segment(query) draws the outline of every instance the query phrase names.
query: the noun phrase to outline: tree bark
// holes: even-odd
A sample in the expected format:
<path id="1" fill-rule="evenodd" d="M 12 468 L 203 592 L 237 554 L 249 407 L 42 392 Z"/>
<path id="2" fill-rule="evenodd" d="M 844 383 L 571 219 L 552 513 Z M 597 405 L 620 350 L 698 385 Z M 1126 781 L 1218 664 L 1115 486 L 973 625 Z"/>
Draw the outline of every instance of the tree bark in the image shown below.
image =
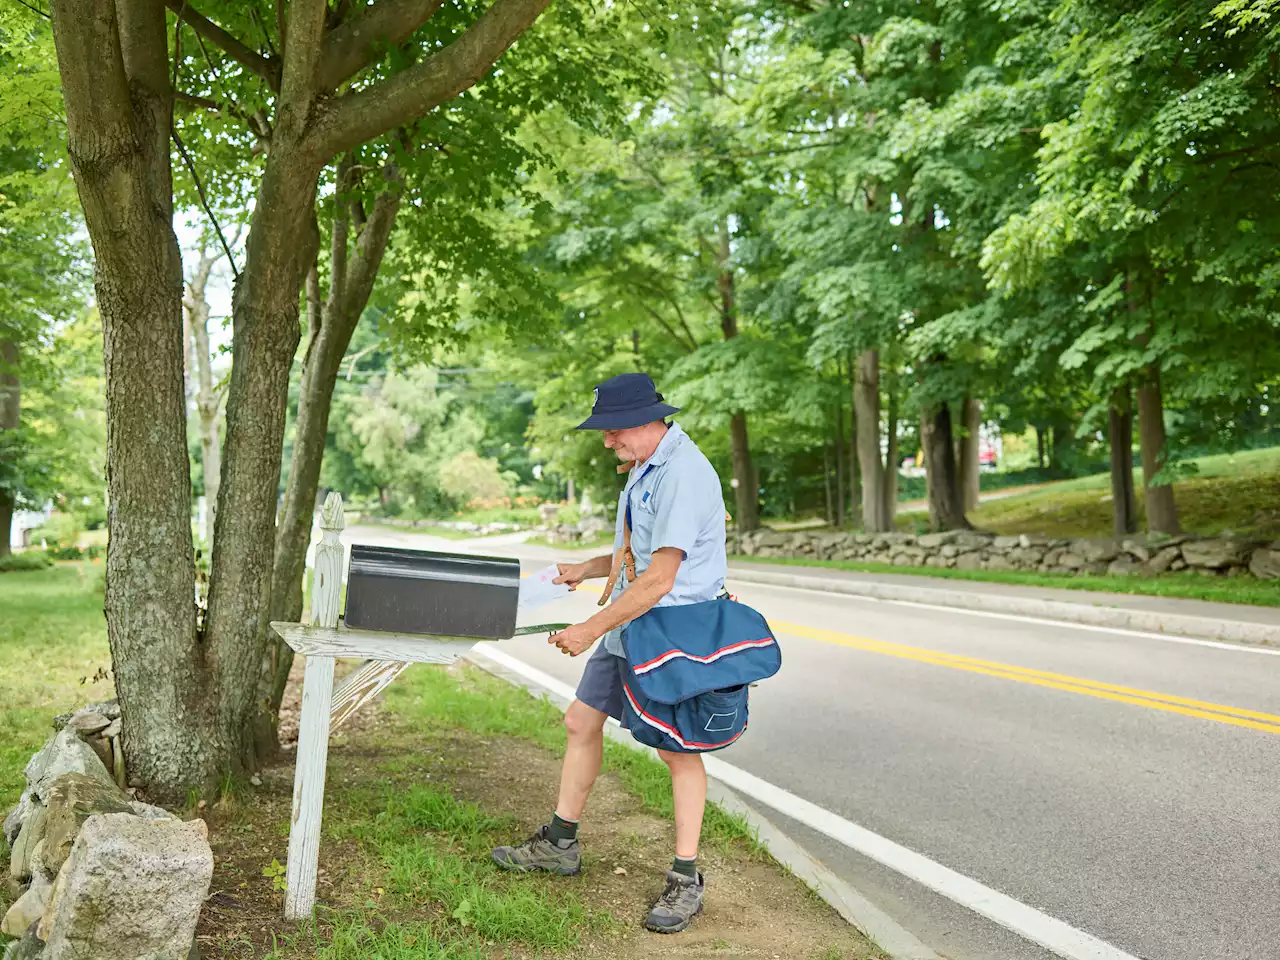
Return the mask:
<path id="1" fill-rule="evenodd" d="M 1040 424 L 1036 424 L 1034 427 L 1036 437 L 1037 449 L 1037 466 L 1042 469 L 1045 467 L 1045 451 L 1044 432 Z"/>
<path id="2" fill-rule="evenodd" d="M 388 186 L 378 197 L 367 220 L 360 210 L 354 217 L 340 217 L 334 226 L 332 264 L 342 263 L 342 270 L 333 270 L 328 298 L 321 306 L 314 266 L 307 284 L 310 338 L 305 357 L 295 425 L 295 436 L 281 521 L 277 530 L 272 585 L 270 619 L 296 622 L 301 618 L 303 580 L 334 389 L 342 361 L 371 294 L 400 206 L 402 191 L 399 172 L 391 166 L 386 172 Z M 259 683 L 255 738 L 258 755 L 268 755 L 278 749 L 278 715 L 293 659 L 293 650 L 274 634 L 264 636 L 265 649 Z M 350 255 L 347 250 L 349 221 L 364 222 Z"/>
<path id="3" fill-rule="evenodd" d="M 17 345 L 12 340 L 0 339 L 0 431 L 17 430 L 20 425 L 20 376 L 18 368 L 20 357 Z M 12 523 L 16 499 L 10 491 L 0 488 L 0 558 L 11 554 Z"/>
<path id="4" fill-rule="evenodd" d="M 944 402 L 921 414 L 921 434 L 925 457 L 927 493 L 931 527 L 935 530 L 969 529 L 970 525 L 965 518 L 956 462 L 950 407 Z"/>
<path id="5" fill-rule="evenodd" d="M 849 388 L 850 410 L 850 429 L 848 449 L 849 499 L 848 516 L 851 524 L 857 527 L 862 493 L 862 482 L 858 449 L 858 423 L 856 415 L 856 377 L 854 356 L 851 354 L 848 360 L 847 377 Z"/>
<path id="6" fill-rule="evenodd" d="M 837 398 L 835 413 L 834 447 L 835 467 L 835 521 L 837 527 L 843 528 L 845 524 L 845 464 L 843 439 L 844 429 L 844 414 L 842 402 Z"/>
<path id="7" fill-rule="evenodd" d="M 964 433 L 958 444 L 959 449 L 958 466 L 960 476 L 962 503 L 966 513 L 977 508 L 980 494 L 980 434 L 982 405 L 981 401 L 966 397 L 962 403 L 961 411 Z"/>
<path id="8" fill-rule="evenodd" d="M 758 529 L 759 523 L 758 485 L 749 447 L 748 427 L 745 412 L 738 411 L 731 414 L 730 427 L 731 451 L 734 478 L 737 482 L 735 489 L 736 519 L 739 531 L 746 532 Z M 730 243 L 727 219 L 718 226 L 717 283 L 721 301 L 721 327 L 724 338 L 727 342 L 738 336 L 733 270 L 730 261 Z"/>
<path id="9" fill-rule="evenodd" d="M 835 522 L 834 503 L 832 495 L 830 452 L 830 445 L 829 441 L 824 440 L 823 451 L 823 473 L 825 497 L 825 518 L 828 527 L 833 526 Z"/>
<path id="10" fill-rule="evenodd" d="M 1114 391 L 1109 411 L 1108 436 L 1110 451 L 1110 467 L 1113 510 L 1113 530 L 1117 538 L 1136 532 L 1138 528 L 1137 506 L 1133 478 L 1132 433 L 1133 421 L 1132 404 L 1129 387 L 1125 386 Z"/>
<path id="11" fill-rule="evenodd" d="M 1165 483 L 1157 484 L 1153 482 L 1166 463 L 1165 440 L 1160 373 L 1158 367 L 1153 366 L 1147 369 L 1147 378 L 1137 389 L 1141 454 L 1144 473 L 1144 499 L 1148 531 L 1173 535 L 1181 532 L 1172 484 Z"/>
<path id="12" fill-rule="evenodd" d="M 197 377 L 196 404 L 200 421 L 202 461 L 206 502 L 208 506 L 203 533 L 207 549 L 212 552 L 221 469 L 221 447 L 217 420 L 219 403 L 213 387 L 212 362 L 209 345 L 208 322 L 210 311 L 206 295 L 207 283 L 213 266 L 218 260 L 202 249 L 191 279 L 187 286 L 187 296 L 184 303 L 187 325 L 190 331 Z"/>
<path id="13" fill-rule="evenodd" d="M 885 460 L 884 509 L 887 521 L 886 530 L 893 530 L 898 501 L 899 462 L 898 417 L 898 399 L 896 391 L 891 386 L 887 393 L 888 399 L 886 423 L 887 440 Z"/>
<path id="14" fill-rule="evenodd" d="M 95 290 L 103 324 L 107 422 L 108 544 L 105 608 L 116 690 L 122 710 L 124 750 L 131 779 L 143 784 L 159 802 L 185 802 L 189 787 L 204 792 L 214 788 L 230 747 L 215 719 L 204 650 L 197 640 L 193 596 L 194 575 L 182 362 L 182 270 L 173 228 L 169 140 L 172 110 L 164 9 L 160 3 L 113 4 L 104 0 L 54 0 L 53 25 L 67 115 L 68 151 L 95 256 Z"/>
<path id="15" fill-rule="evenodd" d="M 886 490 L 886 465 L 881 462 L 880 441 L 880 399 L 879 352 L 873 349 L 864 352 L 857 357 L 853 400 L 857 427 L 857 451 L 862 479 L 862 515 L 864 529 L 869 532 L 887 532 L 892 525 L 889 515 L 889 502 Z"/>

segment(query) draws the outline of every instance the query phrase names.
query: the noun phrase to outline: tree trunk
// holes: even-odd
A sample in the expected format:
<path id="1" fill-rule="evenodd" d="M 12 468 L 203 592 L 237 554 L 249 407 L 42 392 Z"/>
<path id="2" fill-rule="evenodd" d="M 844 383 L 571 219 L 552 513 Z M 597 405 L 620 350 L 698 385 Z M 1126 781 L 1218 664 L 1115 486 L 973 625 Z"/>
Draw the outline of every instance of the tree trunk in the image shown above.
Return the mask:
<path id="1" fill-rule="evenodd" d="M 887 532 L 892 525 L 889 515 L 889 502 L 886 490 L 886 465 L 881 463 L 880 432 L 879 355 L 877 350 L 867 350 L 857 357 L 853 400 L 857 427 L 857 451 L 862 479 L 862 516 L 864 529 L 869 532 Z"/>
<path id="2" fill-rule="evenodd" d="M 1157 484 L 1153 482 L 1166 463 L 1161 384 L 1159 369 L 1154 366 L 1147 370 L 1147 379 L 1137 389 L 1141 454 L 1144 473 L 1144 494 L 1147 528 L 1152 533 L 1176 534 L 1181 533 L 1172 484 L 1167 483 Z"/>
<path id="3" fill-rule="evenodd" d="M 837 398 L 835 422 L 834 443 L 835 471 L 835 521 L 837 527 L 843 528 L 845 524 L 845 464 L 843 439 L 844 429 L 844 415 L 842 403 Z"/>
<path id="4" fill-rule="evenodd" d="M 750 453 L 746 413 L 739 411 L 732 414 L 730 424 L 733 471 L 735 481 L 736 519 L 738 531 L 747 532 L 757 529 L 759 525 L 758 483 Z M 738 335 L 733 271 L 730 259 L 729 227 L 727 220 L 718 226 L 717 283 L 721 299 L 721 324 L 724 340 L 729 341 Z"/>
<path id="5" fill-rule="evenodd" d="M 9 340 L 0 339 L 0 431 L 15 430 L 20 426 L 20 376 L 18 368 L 20 357 L 17 345 Z M 11 553 L 12 522 L 15 505 L 15 499 L 11 491 L 0 487 L 0 558 Z"/>
<path id="6" fill-rule="evenodd" d="M 856 415 L 856 381 L 854 356 L 850 355 L 848 360 L 847 375 L 850 393 L 850 431 L 848 447 L 849 500 L 848 515 L 851 525 L 857 527 L 862 494 L 862 480 L 859 465 L 858 440 L 858 423 Z"/>
<path id="7" fill-rule="evenodd" d="M 887 446 L 885 459 L 884 509 L 887 522 L 886 530 L 893 530 L 898 501 L 899 462 L 898 417 L 898 399 L 896 391 L 891 386 L 888 391 L 887 432 Z"/>
<path id="8" fill-rule="evenodd" d="M 221 468 L 221 448 L 217 420 L 219 403 L 213 387 L 212 362 L 209 345 L 208 322 L 210 311 L 206 295 L 207 282 L 218 257 L 211 257 L 203 249 L 189 285 L 185 305 L 187 326 L 190 330 L 197 376 L 196 404 L 200 421 L 202 460 L 207 508 L 203 533 L 207 550 L 212 551 Z"/>
<path id="9" fill-rule="evenodd" d="M 79 0 L 55 0 L 51 10 L 67 116 L 68 151 L 95 256 L 95 289 L 103 326 L 107 423 L 108 545 L 105 608 L 116 690 L 122 710 L 123 743 L 130 779 L 145 785 L 158 802 L 186 802 L 189 787 L 205 792 L 215 787 L 231 747 L 215 715 L 216 692 L 208 684 L 208 651 L 198 642 L 193 601 L 194 574 L 183 379 L 182 269 L 172 218 L 170 143 L 172 105 L 163 4 L 112 5 Z"/>
<path id="10" fill-rule="evenodd" d="M 830 451 L 830 442 L 824 440 L 823 453 L 823 473 L 825 496 L 825 515 L 827 526 L 833 526 L 835 522 L 834 503 L 832 493 Z"/>
<path id="11" fill-rule="evenodd" d="M 950 407 L 944 402 L 923 413 L 921 419 L 921 434 L 925 457 L 927 493 L 931 527 L 935 530 L 967 529 L 971 527 L 965 518 L 956 462 Z"/>
<path id="12" fill-rule="evenodd" d="M 1037 467 L 1043 469 L 1045 466 L 1045 448 L 1044 433 L 1041 426 L 1038 424 L 1034 426 L 1037 446 Z"/>
<path id="13" fill-rule="evenodd" d="M 576 495 L 574 478 L 571 475 L 567 480 L 566 502 L 570 505 L 574 505 L 576 502 Z"/>
<path id="14" fill-rule="evenodd" d="M 1051 428 L 1050 465 L 1061 474 L 1070 474 L 1074 457 L 1075 441 L 1075 434 L 1073 425 L 1068 419 L 1062 416 L 1055 416 Z"/>
<path id="15" fill-rule="evenodd" d="M 982 405 L 980 401 L 967 397 L 962 402 L 961 413 L 963 425 L 965 431 L 958 444 L 959 449 L 958 466 L 960 476 L 962 503 L 966 513 L 977 508 L 980 495 L 980 434 Z"/>
<path id="16" fill-rule="evenodd" d="M 1132 437 L 1133 415 L 1129 387 L 1125 386 L 1114 391 L 1109 411 L 1108 437 L 1110 450 L 1110 463 L 1114 534 L 1118 538 L 1136 532 L 1138 528 L 1138 520 L 1133 475 Z"/>
<path id="17" fill-rule="evenodd" d="M 319 281 L 314 265 L 306 283 L 310 333 L 296 415 L 295 435 L 282 515 L 277 533 L 272 583 L 270 619 L 297 622 L 302 614 L 302 586 L 334 389 L 342 361 L 372 291 L 400 205 L 401 189 L 398 171 L 388 167 L 389 186 L 379 196 L 367 221 L 362 210 L 354 208 L 349 220 L 363 225 L 350 256 L 346 252 L 349 224 L 343 217 L 334 222 L 332 262 L 343 266 L 331 272 L 330 294 L 322 307 L 319 301 Z M 277 749 L 278 714 L 293 660 L 293 650 L 273 633 L 264 637 L 265 650 L 259 685 L 255 738 L 258 755 L 268 755 Z"/>

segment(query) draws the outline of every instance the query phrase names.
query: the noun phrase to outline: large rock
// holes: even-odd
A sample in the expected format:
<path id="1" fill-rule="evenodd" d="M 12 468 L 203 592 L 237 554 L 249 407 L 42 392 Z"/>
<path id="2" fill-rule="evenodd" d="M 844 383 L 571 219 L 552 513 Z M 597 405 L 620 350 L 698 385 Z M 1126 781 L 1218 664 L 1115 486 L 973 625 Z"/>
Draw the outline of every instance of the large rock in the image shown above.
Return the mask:
<path id="1" fill-rule="evenodd" d="M 959 570 L 974 570 L 983 569 L 983 561 L 981 555 L 975 552 L 961 554 L 955 561 L 955 568 Z"/>
<path id="2" fill-rule="evenodd" d="M 82 741 L 73 727 L 66 727 L 50 739 L 42 750 L 32 757 L 24 771 L 30 788 L 38 799 L 47 803 L 47 794 L 54 781 L 66 774 L 80 774 L 112 785 L 116 782 L 92 748 Z"/>
<path id="3" fill-rule="evenodd" d="M 972 531 L 959 531 L 956 536 L 953 543 L 963 551 L 979 550 L 991 544 L 994 538 L 990 535 L 980 533 Z"/>
<path id="4" fill-rule="evenodd" d="M 27 890 L 9 909 L 0 923 L 0 931 L 12 937 L 23 937 L 30 927 L 42 918 L 52 891 L 52 881 L 42 876 L 36 876 Z"/>
<path id="5" fill-rule="evenodd" d="M 45 945 L 33 932 L 29 932 L 23 939 L 10 943 L 3 956 L 3 960 L 41 960 L 43 951 Z"/>
<path id="6" fill-rule="evenodd" d="M 1249 545 L 1245 542 L 1227 539 L 1189 540 L 1181 545 L 1181 556 L 1189 566 L 1211 569 L 1221 569 L 1233 566 L 1244 566 L 1248 560 Z"/>
<path id="7" fill-rule="evenodd" d="M 29 789 L 22 793 L 19 802 L 7 815 L 4 821 L 3 830 L 6 842 L 11 849 L 16 841 L 21 829 L 27 818 L 33 811 L 38 803 Z"/>
<path id="8" fill-rule="evenodd" d="M 26 820 L 11 850 L 10 863 L 10 875 L 15 881 L 24 882 L 32 875 L 30 864 L 32 850 L 44 837 L 47 824 L 47 809 L 43 806 L 38 806 Z"/>
<path id="9" fill-rule="evenodd" d="M 46 866 L 55 871 L 63 865 L 70 853 L 77 836 L 86 820 L 92 816 L 100 814 L 134 814 L 129 799 L 114 782 L 105 784 L 94 778 L 79 774 L 66 774 L 54 782 L 48 793 L 48 809 L 43 858 Z"/>
<path id="10" fill-rule="evenodd" d="M 931 550 L 953 543 L 958 535 L 957 531 L 945 531 L 940 532 L 925 534 L 916 538 L 916 542 L 919 547 Z"/>
<path id="11" fill-rule="evenodd" d="M 1250 560 L 1249 569 L 1252 574 L 1260 579 L 1280 579 L 1280 551 L 1274 544 L 1272 548 L 1259 548 L 1254 550 Z"/>
<path id="12" fill-rule="evenodd" d="M 1120 552 L 1115 543 L 1109 541 L 1093 540 L 1079 540 L 1072 546 L 1072 552 L 1083 558 L 1087 564 L 1105 564 L 1117 558 Z"/>
<path id="13" fill-rule="evenodd" d="M 44 960 L 188 960 L 201 906 L 208 892 L 213 870 L 213 858 L 204 821 L 143 820 L 129 813 L 91 816 L 86 822 L 57 881 L 37 932 L 47 943 Z"/>
<path id="14" fill-rule="evenodd" d="M 1147 563 L 1147 567 L 1151 572 L 1159 574 L 1170 570 L 1176 562 L 1180 560 L 1181 549 L 1177 546 L 1166 546 L 1155 553 Z"/>

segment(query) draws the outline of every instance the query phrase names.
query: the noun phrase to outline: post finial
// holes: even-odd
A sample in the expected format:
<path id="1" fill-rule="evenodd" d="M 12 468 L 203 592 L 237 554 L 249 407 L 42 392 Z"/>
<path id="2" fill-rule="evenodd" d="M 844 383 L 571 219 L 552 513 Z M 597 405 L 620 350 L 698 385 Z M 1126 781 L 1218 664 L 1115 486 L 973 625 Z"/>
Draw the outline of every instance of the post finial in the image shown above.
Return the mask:
<path id="1" fill-rule="evenodd" d="M 320 528 L 324 530 L 341 531 L 345 528 L 342 497 L 338 492 L 330 492 L 327 496 L 322 509 Z"/>

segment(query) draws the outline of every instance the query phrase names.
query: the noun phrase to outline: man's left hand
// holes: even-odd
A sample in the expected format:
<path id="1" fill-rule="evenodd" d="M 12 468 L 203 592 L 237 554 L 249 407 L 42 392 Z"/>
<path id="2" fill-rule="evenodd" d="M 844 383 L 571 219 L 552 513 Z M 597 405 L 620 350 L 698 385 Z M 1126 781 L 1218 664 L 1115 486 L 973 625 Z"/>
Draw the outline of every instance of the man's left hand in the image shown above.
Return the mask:
<path id="1" fill-rule="evenodd" d="M 578 656 L 590 647 L 599 637 L 585 624 L 575 624 L 556 634 L 550 636 L 548 642 L 557 646 L 562 652 L 571 656 Z"/>

